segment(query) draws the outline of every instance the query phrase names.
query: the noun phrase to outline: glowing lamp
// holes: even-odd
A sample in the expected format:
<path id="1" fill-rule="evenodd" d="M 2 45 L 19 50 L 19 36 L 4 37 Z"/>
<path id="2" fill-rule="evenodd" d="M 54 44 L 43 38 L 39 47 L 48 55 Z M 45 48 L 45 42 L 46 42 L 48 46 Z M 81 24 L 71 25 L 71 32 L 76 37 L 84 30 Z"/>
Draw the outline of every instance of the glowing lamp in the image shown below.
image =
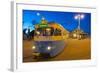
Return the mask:
<path id="1" fill-rule="evenodd" d="M 51 47 L 49 46 L 48 45 L 47 50 L 51 50 Z"/>

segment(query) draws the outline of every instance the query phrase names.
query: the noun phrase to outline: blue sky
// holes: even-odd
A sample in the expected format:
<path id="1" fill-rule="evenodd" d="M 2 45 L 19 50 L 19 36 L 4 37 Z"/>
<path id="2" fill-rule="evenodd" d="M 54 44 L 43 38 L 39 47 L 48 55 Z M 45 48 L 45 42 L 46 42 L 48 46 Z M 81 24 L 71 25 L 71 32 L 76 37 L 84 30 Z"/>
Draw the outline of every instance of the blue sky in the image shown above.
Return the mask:
<path id="1" fill-rule="evenodd" d="M 81 21 L 80 26 L 80 28 L 85 32 L 89 34 L 91 34 L 91 14 L 89 13 L 85 13 L 71 12 L 63 12 L 49 11 L 45 11 L 31 10 L 23 10 L 23 29 L 26 28 L 30 27 L 31 30 L 34 30 L 34 25 L 38 23 L 40 23 L 42 17 L 44 17 L 48 22 L 52 21 L 56 22 L 60 24 L 67 30 L 71 32 L 71 31 L 75 30 L 78 26 L 78 19 L 77 21 L 74 17 L 78 14 L 84 14 L 84 18 L 82 19 L 81 19 L 80 23 Z"/>

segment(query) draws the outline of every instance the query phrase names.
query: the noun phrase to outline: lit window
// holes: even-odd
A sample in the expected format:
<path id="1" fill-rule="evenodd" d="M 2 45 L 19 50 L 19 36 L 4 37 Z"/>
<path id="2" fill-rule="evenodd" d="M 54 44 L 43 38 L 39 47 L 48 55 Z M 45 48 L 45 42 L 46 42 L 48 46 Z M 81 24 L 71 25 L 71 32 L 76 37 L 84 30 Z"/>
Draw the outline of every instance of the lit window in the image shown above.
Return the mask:
<path id="1" fill-rule="evenodd" d="M 74 32 L 73 37 L 77 37 L 77 33 L 76 35 Z"/>
<path id="2" fill-rule="evenodd" d="M 50 31 L 50 28 L 45 29 L 48 31 Z"/>
<path id="3" fill-rule="evenodd" d="M 35 32 L 39 35 L 41 33 L 38 31 Z"/>

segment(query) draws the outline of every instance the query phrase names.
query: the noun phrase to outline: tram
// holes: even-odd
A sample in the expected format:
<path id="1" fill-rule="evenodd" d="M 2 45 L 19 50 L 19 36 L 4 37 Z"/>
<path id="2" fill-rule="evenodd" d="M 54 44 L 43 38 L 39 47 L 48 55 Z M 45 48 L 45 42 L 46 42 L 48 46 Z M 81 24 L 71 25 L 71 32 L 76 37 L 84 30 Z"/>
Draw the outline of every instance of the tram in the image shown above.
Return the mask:
<path id="1" fill-rule="evenodd" d="M 56 56 L 60 54 L 58 53 L 61 53 L 64 49 L 64 48 L 66 45 L 65 41 L 68 37 L 68 33 L 60 24 L 53 22 L 47 22 L 47 20 L 43 19 L 42 19 L 40 23 L 41 24 L 36 24 L 35 26 L 34 37 L 33 48 L 32 46 L 33 53 L 32 53 L 34 56 L 34 58 L 41 58 L 46 59 L 51 57 L 55 57 Z"/>

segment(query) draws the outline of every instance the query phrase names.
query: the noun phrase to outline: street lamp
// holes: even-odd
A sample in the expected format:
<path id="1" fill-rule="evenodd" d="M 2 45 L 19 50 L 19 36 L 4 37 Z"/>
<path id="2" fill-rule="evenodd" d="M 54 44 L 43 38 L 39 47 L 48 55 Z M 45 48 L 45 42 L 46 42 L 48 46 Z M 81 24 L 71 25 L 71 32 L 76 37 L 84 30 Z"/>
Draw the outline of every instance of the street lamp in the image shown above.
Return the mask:
<path id="1" fill-rule="evenodd" d="M 37 13 L 37 16 L 40 16 L 40 13 Z"/>
<path id="2" fill-rule="evenodd" d="M 39 13 L 36 14 L 36 15 L 41 17 L 43 21 L 44 20 L 46 19 Z"/>
<path id="3" fill-rule="evenodd" d="M 80 23 L 81 19 L 85 18 L 84 17 L 84 14 L 79 14 L 74 17 L 77 21 L 78 19 L 78 29 L 80 29 Z"/>
<path id="4" fill-rule="evenodd" d="M 42 15 L 42 20 L 46 20 L 45 19 Z"/>

